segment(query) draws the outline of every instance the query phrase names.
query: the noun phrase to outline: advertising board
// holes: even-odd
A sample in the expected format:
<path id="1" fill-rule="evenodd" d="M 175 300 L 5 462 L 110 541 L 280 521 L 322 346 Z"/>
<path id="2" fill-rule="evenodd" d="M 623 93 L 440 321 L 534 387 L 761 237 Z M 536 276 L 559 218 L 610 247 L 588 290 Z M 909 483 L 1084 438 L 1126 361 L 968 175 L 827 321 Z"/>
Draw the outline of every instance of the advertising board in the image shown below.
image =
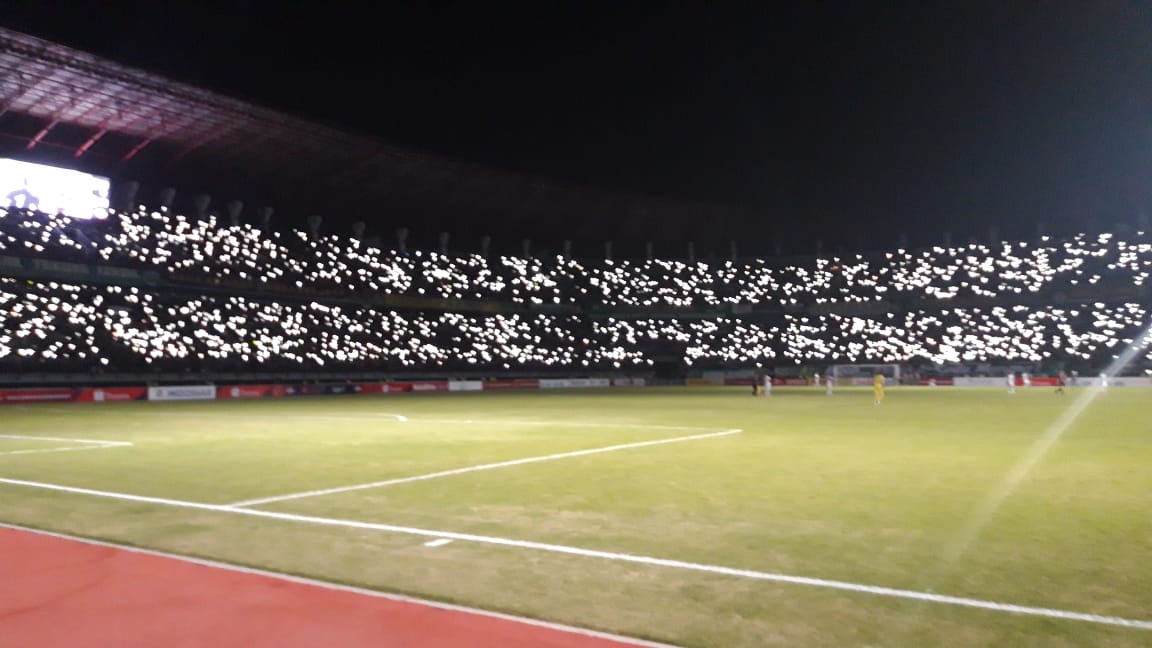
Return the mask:
<path id="1" fill-rule="evenodd" d="M 216 399 L 242 399 L 265 398 L 279 397 L 285 395 L 285 386 L 273 384 L 251 384 L 247 385 L 225 385 L 217 386 L 216 391 Z"/>
<path id="2" fill-rule="evenodd" d="M 31 210 L 79 219 L 103 219 L 108 217 L 110 181 L 106 178 L 70 169 L 9 159 L 0 159 L 0 198 L 4 207 Z"/>
<path id="3" fill-rule="evenodd" d="M 143 386 L 134 386 L 132 387 L 99 387 L 93 388 L 87 387 L 76 390 L 74 400 L 78 402 L 110 402 L 127 401 L 146 400 L 148 396 L 148 388 Z"/>
<path id="4" fill-rule="evenodd" d="M 216 398 L 216 387 L 212 385 L 187 385 L 183 386 L 165 386 L 148 388 L 148 400 L 153 401 L 198 400 L 212 400 Z"/>
<path id="5" fill-rule="evenodd" d="M 446 381 L 420 381 L 407 383 L 411 386 L 410 392 L 445 392 L 449 390 L 449 383 Z"/>
<path id="6" fill-rule="evenodd" d="M 482 382 L 483 390 L 512 390 L 535 389 L 540 388 L 540 381 L 535 379 L 515 379 L 513 380 L 486 380 Z"/>
<path id="7" fill-rule="evenodd" d="M 55 402 L 66 402 L 74 400 L 75 396 L 74 390 L 70 388 L 41 388 L 39 389 L 6 389 L 0 390 L 0 403 L 7 403 L 11 404 L 20 403 Z"/>
<path id="8" fill-rule="evenodd" d="M 406 393 L 411 391 L 411 385 L 404 383 L 399 383 L 385 382 L 383 383 L 367 383 L 360 385 L 361 389 L 361 393 L 372 394 Z"/>

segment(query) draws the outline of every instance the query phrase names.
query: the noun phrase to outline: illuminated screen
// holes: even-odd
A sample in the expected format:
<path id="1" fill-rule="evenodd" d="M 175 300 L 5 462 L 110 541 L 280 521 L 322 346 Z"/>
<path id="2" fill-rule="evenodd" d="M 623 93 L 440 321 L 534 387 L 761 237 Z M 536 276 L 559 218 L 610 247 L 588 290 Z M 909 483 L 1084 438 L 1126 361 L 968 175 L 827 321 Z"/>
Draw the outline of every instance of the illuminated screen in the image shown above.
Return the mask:
<path id="1" fill-rule="evenodd" d="M 110 183 L 108 179 L 69 169 L 0 158 L 0 199 L 3 206 L 11 208 L 31 209 L 46 213 L 64 215 L 79 219 L 102 219 L 108 217 Z"/>

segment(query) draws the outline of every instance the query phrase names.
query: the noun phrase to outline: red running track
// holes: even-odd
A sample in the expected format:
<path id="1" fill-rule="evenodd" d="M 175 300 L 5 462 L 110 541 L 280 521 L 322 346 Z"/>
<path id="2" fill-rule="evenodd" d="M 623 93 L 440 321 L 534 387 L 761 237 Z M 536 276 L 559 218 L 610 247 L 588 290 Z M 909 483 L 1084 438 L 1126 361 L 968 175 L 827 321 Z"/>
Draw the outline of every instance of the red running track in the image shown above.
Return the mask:
<path id="1" fill-rule="evenodd" d="M 430 648 L 497 646 L 504 648 L 631 648 L 653 644 L 463 609 L 456 609 L 233 568 L 0 526 L 0 648 L 110 647 L 221 648 L 385 647 Z"/>

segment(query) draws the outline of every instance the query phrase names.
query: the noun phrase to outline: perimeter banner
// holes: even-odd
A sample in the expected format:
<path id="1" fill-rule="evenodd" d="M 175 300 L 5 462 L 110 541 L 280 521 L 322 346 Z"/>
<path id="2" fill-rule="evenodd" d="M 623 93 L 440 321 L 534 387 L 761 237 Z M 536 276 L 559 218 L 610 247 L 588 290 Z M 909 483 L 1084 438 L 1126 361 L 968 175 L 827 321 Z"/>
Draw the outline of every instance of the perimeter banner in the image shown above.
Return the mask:
<path id="1" fill-rule="evenodd" d="M 0 404 L 5 403 L 12 404 L 46 402 L 69 402 L 75 400 L 75 390 L 68 388 L 41 388 L 39 389 L 6 389 L 0 390 Z"/>
<path id="2" fill-rule="evenodd" d="M 214 400 L 216 396 L 216 389 L 214 385 L 189 385 L 187 386 L 175 386 L 153 387 L 148 388 L 148 400 L 153 401 L 198 400 Z"/>
<path id="3" fill-rule="evenodd" d="M 573 378 L 571 379 L 540 379 L 537 386 L 542 389 L 565 388 L 584 388 L 611 387 L 611 380 L 607 378 Z"/>
<path id="4" fill-rule="evenodd" d="M 368 383 L 361 385 L 363 394 L 371 394 L 407 393 L 412 391 L 410 384 L 404 383 Z"/>
<path id="5" fill-rule="evenodd" d="M 1109 380 L 1112 385 L 1123 387 L 1152 387 L 1152 377 L 1116 377 Z M 1100 381 L 1098 378 L 1092 380 L 1094 385 L 1098 386 Z"/>
<path id="6" fill-rule="evenodd" d="M 339 395 L 356 394 L 365 392 L 364 386 L 360 384 L 344 383 L 346 384 L 305 384 L 289 385 L 285 386 L 282 395 L 287 396 Z"/>
<path id="7" fill-rule="evenodd" d="M 216 399 L 244 399 L 281 397 L 285 395 L 286 388 L 284 385 L 268 384 L 259 384 L 255 385 L 225 385 L 217 386 L 216 391 Z"/>
<path id="8" fill-rule="evenodd" d="M 486 391 L 491 390 L 512 390 L 537 389 L 541 387 L 541 381 L 536 379 L 514 379 L 512 380 L 485 380 L 482 384 L 482 389 Z"/>
<path id="9" fill-rule="evenodd" d="M 449 383 L 446 379 L 442 381 L 420 381 L 408 383 L 411 387 L 410 391 L 417 392 L 445 392 L 449 390 Z"/>
<path id="10" fill-rule="evenodd" d="M 111 402 L 148 400 L 148 388 L 143 386 L 134 386 L 132 387 L 115 387 L 81 388 L 76 391 L 74 400 L 78 402 Z"/>
<path id="11" fill-rule="evenodd" d="M 724 379 L 723 384 L 727 386 L 743 386 L 758 385 L 763 383 L 763 379 L 754 377 L 729 377 Z M 784 378 L 773 377 L 771 380 L 773 386 L 805 386 L 809 385 L 809 381 L 805 378 L 792 377 Z"/>

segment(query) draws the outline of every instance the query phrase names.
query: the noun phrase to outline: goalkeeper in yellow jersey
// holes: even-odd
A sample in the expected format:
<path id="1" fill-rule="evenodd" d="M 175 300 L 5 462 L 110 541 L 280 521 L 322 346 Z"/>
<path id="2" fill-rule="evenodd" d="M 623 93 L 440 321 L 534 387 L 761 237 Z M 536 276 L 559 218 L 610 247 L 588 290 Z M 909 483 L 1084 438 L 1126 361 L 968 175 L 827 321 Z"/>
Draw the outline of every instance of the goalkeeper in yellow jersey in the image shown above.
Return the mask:
<path id="1" fill-rule="evenodd" d="M 874 393 L 874 401 L 875 405 L 880 405 L 884 398 L 884 391 L 885 379 L 882 374 L 875 374 L 874 377 L 873 387 Z"/>

